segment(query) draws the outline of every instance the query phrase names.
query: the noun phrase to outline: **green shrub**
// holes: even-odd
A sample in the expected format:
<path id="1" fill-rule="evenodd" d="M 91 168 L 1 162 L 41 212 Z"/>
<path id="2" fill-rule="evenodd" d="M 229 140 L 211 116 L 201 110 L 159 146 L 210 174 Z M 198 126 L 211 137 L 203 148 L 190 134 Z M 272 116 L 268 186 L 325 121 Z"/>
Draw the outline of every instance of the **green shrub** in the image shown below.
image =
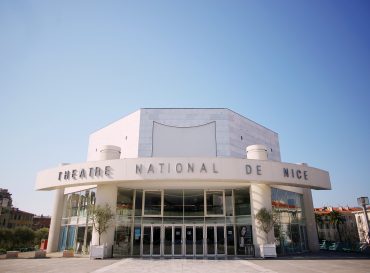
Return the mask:
<path id="1" fill-rule="evenodd" d="M 1 228 L 0 231 L 0 248 L 7 250 L 9 250 L 13 248 L 14 246 L 14 239 L 13 241 L 14 235 L 14 230 L 6 228 Z"/>
<path id="2" fill-rule="evenodd" d="M 43 228 L 39 229 L 35 231 L 35 235 L 34 244 L 39 245 L 40 245 L 42 240 L 44 239 L 48 239 L 49 229 L 47 228 Z"/>
<path id="3" fill-rule="evenodd" d="M 18 227 L 14 229 L 13 242 L 14 243 L 13 247 L 18 248 L 24 248 L 29 246 L 33 246 L 33 242 L 35 237 L 35 232 L 31 229 L 27 227 Z"/>

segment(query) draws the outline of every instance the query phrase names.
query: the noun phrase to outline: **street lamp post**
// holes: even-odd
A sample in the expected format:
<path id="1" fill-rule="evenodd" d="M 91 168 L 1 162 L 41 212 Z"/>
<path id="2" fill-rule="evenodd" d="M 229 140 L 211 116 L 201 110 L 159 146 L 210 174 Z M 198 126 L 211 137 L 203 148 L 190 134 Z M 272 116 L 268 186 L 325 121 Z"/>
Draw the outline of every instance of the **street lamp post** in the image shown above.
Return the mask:
<path id="1" fill-rule="evenodd" d="M 369 219 L 368 219 L 366 206 L 369 205 L 369 198 L 367 197 L 361 197 L 357 198 L 358 205 L 362 206 L 362 207 L 364 211 L 367 227 L 367 238 L 365 239 L 369 240 L 370 238 L 370 234 Z"/>

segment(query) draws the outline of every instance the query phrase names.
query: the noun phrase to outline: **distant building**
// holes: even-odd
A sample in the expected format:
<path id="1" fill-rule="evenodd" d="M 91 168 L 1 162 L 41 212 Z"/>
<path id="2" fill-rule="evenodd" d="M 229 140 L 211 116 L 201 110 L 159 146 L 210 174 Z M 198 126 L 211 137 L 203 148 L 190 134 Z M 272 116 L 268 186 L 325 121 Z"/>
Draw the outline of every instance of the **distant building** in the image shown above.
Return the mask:
<path id="1" fill-rule="evenodd" d="M 356 207 L 346 207 L 331 207 L 315 208 L 315 214 L 316 222 L 317 226 L 318 236 L 320 240 L 324 240 L 336 242 L 345 242 L 353 244 L 359 242 L 359 237 L 358 230 L 356 222 L 356 218 L 354 213 L 361 211 L 361 209 Z"/>
<path id="2" fill-rule="evenodd" d="M 6 189 L 0 188 L 0 228 L 14 228 L 24 226 L 32 228 L 33 222 L 33 218 L 34 214 L 20 210 L 12 206 L 12 194 Z"/>
<path id="3" fill-rule="evenodd" d="M 35 230 L 37 230 L 41 228 L 49 228 L 50 226 L 51 217 L 49 216 L 42 216 L 44 215 L 39 216 L 35 215 L 33 218 L 33 223 L 32 228 Z"/>
<path id="4" fill-rule="evenodd" d="M 358 211 L 354 212 L 355 217 L 358 230 L 358 232 L 359 238 L 361 243 L 364 243 L 366 240 L 366 234 L 369 234 L 368 225 L 366 225 L 366 220 L 365 215 L 363 209 L 359 209 Z M 369 207 L 368 205 L 367 210 L 368 219 L 370 219 L 370 205 Z M 370 225 L 370 220 L 369 223 Z"/>
<path id="5" fill-rule="evenodd" d="M 7 227 L 10 228 L 23 227 L 27 227 L 32 228 L 34 214 L 20 210 L 17 208 L 12 208 L 10 211 L 9 219 Z"/>
<path id="6" fill-rule="evenodd" d="M 13 195 L 6 189 L 0 188 L 0 227 L 7 227 L 9 222 L 10 212 L 10 211 L 12 207 L 12 199 L 11 195 Z"/>

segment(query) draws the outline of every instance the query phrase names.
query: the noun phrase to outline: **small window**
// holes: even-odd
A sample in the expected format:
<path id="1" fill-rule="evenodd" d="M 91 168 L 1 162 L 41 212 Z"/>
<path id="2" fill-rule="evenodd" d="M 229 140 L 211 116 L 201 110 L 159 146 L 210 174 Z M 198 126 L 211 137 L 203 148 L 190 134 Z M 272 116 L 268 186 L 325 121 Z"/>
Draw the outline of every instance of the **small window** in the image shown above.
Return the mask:
<path id="1" fill-rule="evenodd" d="M 135 211 L 135 216 L 141 216 L 142 214 L 142 201 L 143 191 L 141 190 L 136 190 Z"/>
<path id="2" fill-rule="evenodd" d="M 207 191 L 206 194 L 206 201 L 207 215 L 224 215 L 224 192 L 222 191 Z"/>
<path id="3" fill-rule="evenodd" d="M 235 211 L 235 215 L 251 215 L 250 196 L 249 189 L 235 189 L 234 191 Z"/>
<path id="4" fill-rule="evenodd" d="M 162 191 L 145 191 L 144 194 L 145 201 L 144 206 L 144 215 L 149 216 L 147 215 L 156 216 L 161 216 L 162 214 Z"/>

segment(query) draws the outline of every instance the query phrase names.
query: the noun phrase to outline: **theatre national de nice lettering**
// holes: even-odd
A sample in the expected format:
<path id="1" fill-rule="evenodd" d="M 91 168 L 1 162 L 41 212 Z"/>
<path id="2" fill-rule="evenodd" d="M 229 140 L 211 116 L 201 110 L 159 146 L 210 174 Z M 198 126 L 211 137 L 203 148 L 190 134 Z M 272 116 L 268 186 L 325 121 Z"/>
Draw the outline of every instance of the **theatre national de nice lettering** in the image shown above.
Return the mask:
<path id="1" fill-rule="evenodd" d="M 222 108 L 143 108 L 89 135 L 86 163 L 63 163 L 53 168 L 43 170 L 38 173 L 35 186 L 36 190 L 55 191 L 55 198 L 49 236 L 48 252 L 73 248 L 78 252 L 89 252 L 91 247 L 98 244 L 99 237 L 90 218 L 88 207 L 108 204 L 116 214 L 107 232 L 101 235 L 100 242 L 107 247 L 107 255 L 117 257 L 222 257 L 233 256 L 262 257 L 261 247 L 267 242 L 273 244 L 278 255 L 319 251 L 319 246 L 315 225 L 311 190 L 331 190 L 329 173 L 305 163 L 292 163 L 282 162 L 278 134 L 271 130 L 228 109 Z M 274 210 L 279 220 L 268 234 L 261 231 L 255 218 L 256 213 L 263 208 Z"/>
<path id="2" fill-rule="evenodd" d="M 136 164 L 136 174 L 156 174 L 154 173 L 167 174 L 173 172 L 179 174 L 184 172 L 191 173 L 197 172 L 206 174 L 210 172 L 217 174 L 218 173 L 218 169 L 215 163 L 211 163 L 211 165 L 207 165 L 206 163 L 202 163 L 198 166 L 193 163 L 177 163 L 172 166 L 171 167 L 171 163 L 166 163 L 162 162 L 157 165 L 150 163 L 147 166 L 143 164 Z M 98 167 L 91 167 L 87 169 L 82 168 L 78 170 L 76 169 L 61 171 L 58 174 L 58 180 L 63 181 L 85 179 L 88 177 L 92 178 L 96 177 L 105 176 L 109 177 L 114 175 L 113 174 L 111 166 L 104 166 L 104 168 Z M 290 177 L 300 179 L 308 180 L 308 171 L 299 169 L 282 168 L 282 172 L 281 173 L 283 177 Z M 254 172 L 258 175 L 262 175 L 263 171 L 261 165 L 255 165 L 245 164 L 245 174 L 250 175 Z"/>

